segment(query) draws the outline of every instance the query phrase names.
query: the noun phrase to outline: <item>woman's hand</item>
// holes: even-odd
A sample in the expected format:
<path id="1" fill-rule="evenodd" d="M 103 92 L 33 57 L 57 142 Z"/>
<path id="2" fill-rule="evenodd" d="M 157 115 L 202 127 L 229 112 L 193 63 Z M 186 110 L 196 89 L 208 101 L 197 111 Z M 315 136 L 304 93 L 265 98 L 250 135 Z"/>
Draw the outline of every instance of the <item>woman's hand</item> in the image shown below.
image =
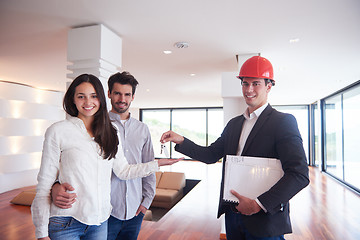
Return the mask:
<path id="1" fill-rule="evenodd" d="M 184 159 L 184 157 L 177 159 L 158 159 L 158 164 L 159 168 L 161 166 L 171 165 L 179 161 Z"/>

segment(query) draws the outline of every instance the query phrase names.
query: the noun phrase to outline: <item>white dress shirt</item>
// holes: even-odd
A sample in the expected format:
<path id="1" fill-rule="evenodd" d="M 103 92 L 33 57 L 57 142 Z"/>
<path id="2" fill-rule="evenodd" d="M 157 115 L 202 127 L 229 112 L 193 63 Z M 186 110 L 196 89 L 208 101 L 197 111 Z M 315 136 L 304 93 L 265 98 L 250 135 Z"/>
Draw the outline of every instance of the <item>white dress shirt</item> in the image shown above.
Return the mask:
<path id="1" fill-rule="evenodd" d="M 243 115 L 245 119 L 245 120 L 243 124 L 242 131 L 240 136 L 238 149 L 237 154 L 237 155 L 241 155 L 242 152 L 248 137 L 257 120 L 260 115 L 268 105 L 268 103 L 267 103 L 262 106 L 250 114 L 249 115 L 248 107 L 246 110 Z M 260 207 L 266 212 L 267 212 L 266 208 L 262 205 L 260 201 L 256 198 L 255 200 Z"/>
<path id="2" fill-rule="evenodd" d="M 38 177 L 37 193 L 31 207 L 33 221 L 36 228 L 36 238 L 48 236 L 48 227 L 49 217 L 56 216 L 70 216 L 87 225 L 98 225 L 107 220 L 110 215 L 112 208 L 110 202 L 110 183 L 112 171 L 121 179 L 128 179 L 147 176 L 159 169 L 157 161 L 153 161 L 145 164 L 135 165 L 129 165 L 124 156 L 121 142 L 118 146 L 118 153 L 114 159 L 109 160 L 101 158 L 99 145 L 89 135 L 82 120 L 76 117 L 68 117 L 68 119 L 55 123 L 46 130 L 43 148 L 42 160 Z M 60 209 L 53 204 L 50 197 L 50 193 L 53 183 L 58 179 L 61 184 L 66 182 L 72 185 L 75 189 L 77 196 L 76 202 L 68 209 Z"/>

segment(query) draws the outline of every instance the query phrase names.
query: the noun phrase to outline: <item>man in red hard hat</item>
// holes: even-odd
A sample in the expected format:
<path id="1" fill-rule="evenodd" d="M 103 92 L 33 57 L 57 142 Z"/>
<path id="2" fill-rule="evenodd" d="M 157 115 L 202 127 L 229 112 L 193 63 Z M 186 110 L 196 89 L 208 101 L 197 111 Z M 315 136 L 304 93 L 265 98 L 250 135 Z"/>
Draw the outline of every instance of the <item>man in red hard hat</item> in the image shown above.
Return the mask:
<path id="1" fill-rule="evenodd" d="M 254 56 L 247 60 L 242 66 L 238 77 L 241 81 L 243 96 L 248 106 L 245 112 L 229 121 L 218 139 L 208 147 L 199 146 L 190 140 L 172 131 L 165 132 L 160 139 L 162 143 L 170 141 L 176 143 L 175 150 L 180 152 L 192 158 L 208 164 L 214 163 L 223 157 L 223 172 L 218 213 L 218 217 L 225 213 L 226 236 L 228 240 L 250 239 L 263 240 L 284 239 L 284 234 L 292 232 L 289 214 L 289 200 L 302 189 L 309 184 L 308 169 L 306 157 L 303 147 L 302 139 L 299 132 L 296 120 L 292 115 L 280 112 L 271 107 L 268 102 L 268 95 L 275 82 L 273 75 L 273 67 L 268 59 L 258 56 Z M 234 191 L 230 191 L 239 201 L 238 205 L 230 205 L 223 200 L 225 165 L 227 155 L 235 155 L 266 158 L 275 158 L 280 160 L 284 175 L 275 185 L 255 199 L 251 199 L 240 195 Z"/>

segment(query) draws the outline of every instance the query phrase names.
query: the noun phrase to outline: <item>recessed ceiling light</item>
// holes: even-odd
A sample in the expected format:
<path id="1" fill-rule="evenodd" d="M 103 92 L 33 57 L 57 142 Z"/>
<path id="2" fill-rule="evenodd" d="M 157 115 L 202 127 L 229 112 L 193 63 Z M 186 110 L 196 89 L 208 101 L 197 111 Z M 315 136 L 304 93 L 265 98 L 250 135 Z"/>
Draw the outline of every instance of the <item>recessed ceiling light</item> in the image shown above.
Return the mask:
<path id="1" fill-rule="evenodd" d="M 196 75 L 197 74 L 191 73 L 190 76 L 192 77 Z"/>
<path id="2" fill-rule="evenodd" d="M 181 49 L 184 48 L 188 48 L 189 47 L 189 43 L 185 42 L 176 42 L 174 45 L 174 47 Z"/>
<path id="3" fill-rule="evenodd" d="M 150 89 L 146 89 L 146 92 L 150 92 Z"/>
<path id="4" fill-rule="evenodd" d="M 295 39 L 290 39 L 289 42 L 292 43 L 296 43 L 300 41 L 300 39 L 298 38 L 293 38 Z"/>
<path id="5" fill-rule="evenodd" d="M 163 53 L 166 54 L 171 54 L 173 52 L 169 50 L 164 50 Z"/>

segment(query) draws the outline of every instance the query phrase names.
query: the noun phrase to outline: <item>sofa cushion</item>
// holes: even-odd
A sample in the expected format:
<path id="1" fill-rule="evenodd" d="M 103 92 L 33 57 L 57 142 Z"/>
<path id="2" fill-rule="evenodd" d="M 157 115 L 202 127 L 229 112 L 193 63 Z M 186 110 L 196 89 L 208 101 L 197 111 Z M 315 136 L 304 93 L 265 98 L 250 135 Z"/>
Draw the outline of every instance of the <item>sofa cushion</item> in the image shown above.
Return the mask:
<path id="1" fill-rule="evenodd" d="M 155 173 L 156 177 L 156 186 L 157 188 L 162 175 L 162 172 L 159 171 Z"/>
<path id="2" fill-rule="evenodd" d="M 35 188 L 33 189 L 27 190 L 20 193 L 16 196 L 10 201 L 12 204 L 16 204 L 21 205 L 31 206 L 31 205 L 36 194 L 36 190 Z"/>
<path id="3" fill-rule="evenodd" d="M 176 172 L 163 172 L 161 176 L 160 182 L 158 184 L 157 188 L 179 190 L 185 187 L 185 175 L 184 173 Z"/>
<path id="4" fill-rule="evenodd" d="M 181 192 L 177 191 L 179 190 L 165 189 L 157 188 L 156 190 L 156 194 L 153 201 L 166 202 L 172 203 L 177 197 Z"/>

